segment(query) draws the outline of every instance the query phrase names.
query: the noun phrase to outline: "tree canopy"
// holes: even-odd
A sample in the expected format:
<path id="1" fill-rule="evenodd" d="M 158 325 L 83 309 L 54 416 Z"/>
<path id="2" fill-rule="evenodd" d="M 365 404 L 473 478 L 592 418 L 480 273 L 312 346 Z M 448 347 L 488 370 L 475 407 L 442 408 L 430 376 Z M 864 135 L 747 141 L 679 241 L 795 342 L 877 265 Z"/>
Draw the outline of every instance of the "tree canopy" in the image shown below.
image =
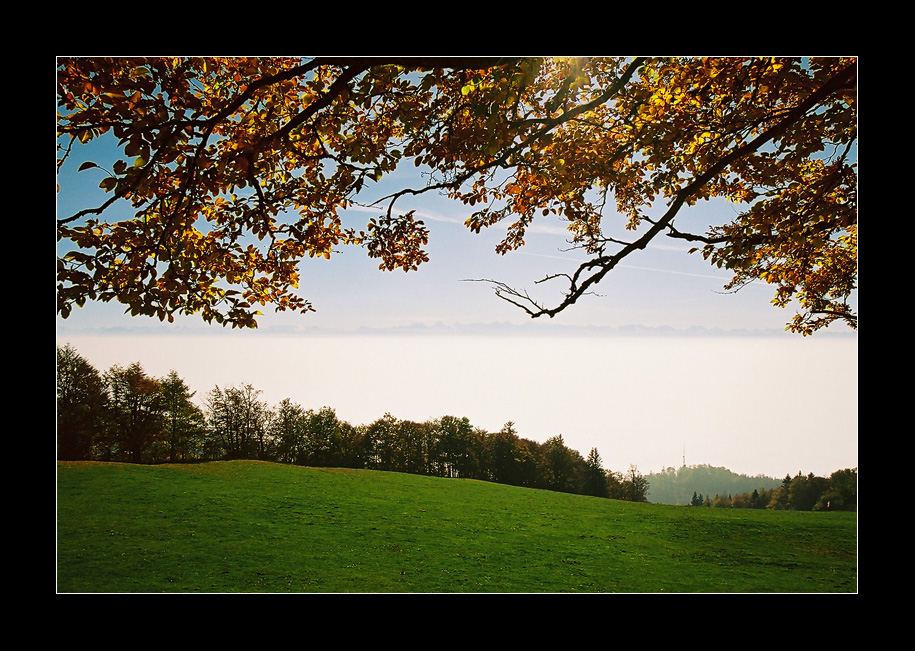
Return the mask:
<path id="1" fill-rule="evenodd" d="M 413 213 L 397 210 L 401 197 L 439 191 L 467 206 L 466 226 L 476 232 L 499 223 L 507 227 L 498 254 L 520 248 L 534 219 L 564 219 L 571 244 L 589 255 L 573 273 L 552 275 L 540 280 L 564 284 L 561 301 L 546 306 L 525 291 L 491 279 L 497 295 L 533 316 L 553 316 L 577 302 L 622 261 L 661 236 L 688 241 L 712 264 L 732 271 L 731 291 L 757 279 L 774 286 L 773 304 L 798 306 L 787 328 L 806 335 L 838 319 L 855 329 L 857 316 L 849 301 L 857 283 L 857 61 L 853 58 L 179 58 L 155 58 L 62 58 L 58 60 L 58 171 L 67 163 L 76 148 L 109 141 L 118 153 L 110 160 L 80 162 L 79 171 L 100 170 L 107 200 L 58 217 L 58 312 L 64 317 L 88 300 L 119 301 L 132 313 L 172 320 L 176 313 L 199 313 L 204 319 L 238 327 L 255 327 L 260 306 L 307 312 L 314 307 L 296 291 L 303 257 L 330 257 L 336 246 L 361 246 L 386 270 L 414 270 L 425 261 L 429 231 Z M 412 165 L 427 174 L 422 187 L 403 187 L 376 203 L 378 214 L 361 229 L 345 223 L 340 213 L 358 201 L 363 190 L 402 165 Z M 721 198 L 738 206 L 732 222 L 711 224 L 705 232 L 681 231 L 676 219 L 683 207 Z"/>

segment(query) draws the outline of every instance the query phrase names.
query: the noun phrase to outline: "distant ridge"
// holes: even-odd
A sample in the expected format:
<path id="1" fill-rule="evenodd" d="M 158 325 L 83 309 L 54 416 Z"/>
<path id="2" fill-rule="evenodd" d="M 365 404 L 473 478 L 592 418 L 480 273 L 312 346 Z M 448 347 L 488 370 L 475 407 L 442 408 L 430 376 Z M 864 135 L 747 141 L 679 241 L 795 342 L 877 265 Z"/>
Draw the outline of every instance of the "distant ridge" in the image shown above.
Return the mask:
<path id="1" fill-rule="evenodd" d="M 726 468 L 701 465 L 683 466 L 679 469 L 667 468 L 657 473 L 652 473 L 646 476 L 649 483 L 648 500 L 654 503 L 677 505 L 688 505 L 694 493 L 710 497 L 736 495 L 760 489 L 772 490 L 781 484 L 781 480 L 763 475 L 749 476 L 735 473 Z"/>
<path id="2" fill-rule="evenodd" d="M 371 335 L 376 336 L 400 335 L 465 336 L 557 336 L 684 337 L 769 337 L 798 338 L 782 329 L 726 329 L 695 326 L 681 329 L 668 326 L 651 326 L 636 324 L 617 326 L 571 325 L 534 321 L 522 323 L 499 322 L 447 324 L 440 322 L 430 324 L 418 323 L 381 327 L 362 326 L 350 329 L 300 326 L 266 326 L 256 330 L 260 335 L 309 336 Z M 66 324 L 58 323 L 57 330 L 58 336 L 95 334 L 109 336 L 136 335 L 167 336 L 186 336 L 201 335 L 209 337 L 218 336 L 223 332 L 237 335 L 238 331 L 215 329 L 206 325 L 196 326 L 171 325 L 166 327 L 156 324 L 135 327 L 89 328 L 70 327 Z M 823 331 L 817 334 L 818 338 L 855 337 L 857 333 L 849 331 Z"/>

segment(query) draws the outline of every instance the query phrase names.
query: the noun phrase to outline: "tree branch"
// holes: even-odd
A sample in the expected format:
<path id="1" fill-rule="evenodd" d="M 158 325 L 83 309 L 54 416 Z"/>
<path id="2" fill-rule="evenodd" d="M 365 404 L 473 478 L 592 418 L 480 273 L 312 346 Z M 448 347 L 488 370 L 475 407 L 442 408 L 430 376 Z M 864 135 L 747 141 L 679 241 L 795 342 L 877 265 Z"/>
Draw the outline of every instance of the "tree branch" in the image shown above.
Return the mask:
<path id="1" fill-rule="evenodd" d="M 505 298 L 506 294 L 527 300 L 534 308 L 521 307 L 533 318 L 545 315 L 552 317 L 572 305 L 598 283 L 622 260 L 635 251 L 644 249 L 659 233 L 668 228 L 684 204 L 707 183 L 733 163 L 756 151 L 769 142 L 781 136 L 793 125 L 804 117 L 806 113 L 837 91 L 846 89 L 856 78 L 856 67 L 852 64 L 839 72 L 787 113 L 782 120 L 751 141 L 725 155 L 676 194 L 664 215 L 659 219 L 639 238 L 623 247 L 619 252 L 609 256 L 600 256 L 581 264 L 571 277 L 569 289 L 564 298 L 555 308 L 542 308 L 523 293 L 509 288 L 503 283 L 497 283 L 496 295 L 517 306 L 516 301 Z M 598 270 L 588 275 L 594 269 Z"/>

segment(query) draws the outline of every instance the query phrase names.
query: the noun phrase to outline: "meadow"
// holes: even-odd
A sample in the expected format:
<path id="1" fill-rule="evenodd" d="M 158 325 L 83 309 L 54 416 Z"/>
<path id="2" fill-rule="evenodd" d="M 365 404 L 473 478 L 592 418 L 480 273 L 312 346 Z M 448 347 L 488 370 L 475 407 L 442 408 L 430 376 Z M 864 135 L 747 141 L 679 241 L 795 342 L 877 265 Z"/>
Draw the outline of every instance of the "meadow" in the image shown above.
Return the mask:
<path id="1" fill-rule="evenodd" d="M 310 468 L 252 461 L 150 466 L 91 462 L 57 462 L 57 592 L 62 593 L 599 593 L 857 593 L 857 514 L 717 509 L 626 502 L 476 481 L 361 470 Z"/>

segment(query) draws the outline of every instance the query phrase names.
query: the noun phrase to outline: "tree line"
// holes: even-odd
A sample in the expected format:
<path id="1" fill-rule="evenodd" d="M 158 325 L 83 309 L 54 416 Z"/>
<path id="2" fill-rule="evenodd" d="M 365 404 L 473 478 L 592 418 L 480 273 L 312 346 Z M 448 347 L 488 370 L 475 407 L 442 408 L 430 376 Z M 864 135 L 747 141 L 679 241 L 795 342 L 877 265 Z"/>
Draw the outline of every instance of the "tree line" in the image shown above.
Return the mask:
<path id="1" fill-rule="evenodd" d="M 750 476 L 736 473 L 727 468 L 711 466 L 706 464 L 689 465 L 685 464 L 678 468 L 666 467 L 649 475 L 650 485 L 649 500 L 658 503 L 676 505 L 692 504 L 691 495 L 701 495 L 709 499 L 716 495 L 728 496 L 749 493 L 757 489 L 773 489 L 779 486 L 780 480 L 775 478 L 763 475 Z"/>
<path id="2" fill-rule="evenodd" d="M 165 378 L 150 377 L 138 362 L 125 367 L 115 365 L 102 374 L 68 344 L 57 348 L 57 447 L 59 460 L 94 460 L 152 464 L 237 459 L 253 459 L 311 466 L 358 468 L 480 480 L 630 501 L 647 501 L 648 481 L 633 465 L 624 473 L 604 469 L 597 448 L 592 448 L 586 458 L 566 445 L 561 434 L 540 443 L 520 436 L 511 421 L 495 433 L 473 426 L 466 417 L 447 416 L 422 422 L 397 419 L 388 413 L 367 425 L 353 425 L 339 418 L 333 408 L 307 409 L 287 398 L 272 408 L 253 386 L 215 387 L 203 398 L 203 409 L 192 401 L 195 394 L 173 369 Z"/>
<path id="3" fill-rule="evenodd" d="M 779 486 L 771 489 L 762 488 L 740 494 L 723 496 L 716 494 L 714 498 L 694 492 L 688 505 L 721 508 L 739 508 L 806 511 L 857 511 L 857 468 L 836 470 L 828 478 L 799 472 L 793 477 L 788 473 Z"/>
<path id="4" fill-rule="evenodd" d="M 740 508 L 786 510 L 857 510 L 857 468 L 836 470 L 827 478 L 799 472 L 793 478 L 789 473 L 781 480 L 762 475 L 750 476 L 735 473 L 726 468 L 706 465 L 684 465 L 679 468 L 665 468 L 647 477 L 651 487 L 648 496 L 651 502 L 722 508 Z"/>

